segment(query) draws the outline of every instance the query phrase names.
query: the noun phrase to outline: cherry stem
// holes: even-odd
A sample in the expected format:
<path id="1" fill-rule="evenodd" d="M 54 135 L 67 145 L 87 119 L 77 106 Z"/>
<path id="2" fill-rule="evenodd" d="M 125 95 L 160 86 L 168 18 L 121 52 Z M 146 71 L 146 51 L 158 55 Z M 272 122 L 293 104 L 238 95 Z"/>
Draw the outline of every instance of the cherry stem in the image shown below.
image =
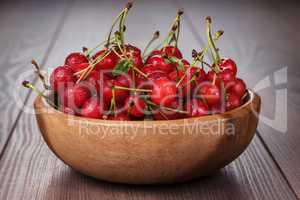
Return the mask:
<path id="1" fill-rule="evenodd" d="M 89 49 L 83 53 L 85 53 L 85 56 L 89 57 L 96 49 L 102 46 L 106 43 L 107 43 L 107 40 L 106 40 L 102 42 L 97 45 L 91 49 Z M 110 42 L 114 40 L 115 38 L 116 37 L 112 37 L 110 40 Z"/>
<path id="2" fill-rule="evenodd" d="M 159 31 L 156 31 L 153 35 L 153 36 L 149 42 L 147 44 L 142 54 L 142 58 L 144 58 L 145 54 L 153 42 L 157 39 L 158 39 L 160 34 Z"/>
<path id="3" fill-rule="evenodd" d="M 187 114 L 189 113 L 186 111 L 172 108 L 158 105 L 154 103 L 151 101 L 148 100 L 145 102 L 153 106 L 166 110 L 180 113 Z"/>
<path id="4" fill-rule="evenodd" d="M 115 95 L 115 87 L 112 87 L 112 97 L 109 112 L 110 110 L 110 114 L 112 111 L 115 111 L 116 104 Z"/>
<path id="5" fill-rule="evenodd" d="M 206 17 L 206 23 L 207 27 L 206 32 L 209 46 L 211 51 L 213 55 L 212 55 L 215 65 L 216 71 L 219 72 L 220 68 L 219 70 L 219 65 L 220 57 L 216 47 L 214 43 L 214 41 L 212 37 L 211 30 L 211 19 L 208 15 L 208 17 Z"/>
<path id="6" fill-rule="evenodd" d="M 151 93 L 152 91 L 153 90 L 145 89 L 131 88 L 120 86 L 115 85 L 114 88 L 116 89 L 125 90 L 137 92 L 144 92 Z"/>
<path id="7" fill-rule="evenodd" d="M 47 85 L 45 76 L 42 74 L 41 69 L 41 68 L 38 63 L 34 60 L 31 61 L 31 62 L 35 67 L 36 71 L 34 72 L 37 73 L 38 76 L 42 83 L 44 88 L 46 89 L 44 90 L 49 90 L 52 88 L 48 85 Z"/>
<path id="8" fill-rule="evenodd" d="M 121 46 L 124 47 L 124 36 L 125 26 L 124 26 L 126 18 L 130 9 L 132 6 L 133 2 L 128 2 L 124 9 L 124 11 L 122 15 L 121 16 L 119 24 L 119 28 L 120 36 Z"/>
<path id="9" fill-rule="evenodd" d="M 31 89 L 38 94 L 38 96 L 42 97 L 43 98 L 52 106 L 57 109 L 58 109 L 58 106 L 53 103 L 49 98 L 49 97 L 43 94 L 43 92 L 42 92 L 36 88 L 33 84 L 28 81 L 26 81 L 26 80 L 22 82 L 22 85 L 26 88 Z"/>
<path id="10" fill-rule="evenodd" d="M 183 14 L 183 10 L 181 9 L 179 9 L 176 16 L 171 25 L 170 30 L 167 37 L 167 41 L 164 42 L 164 46 L 166 46 L 166 45 L 171 43 L 173 40 L 175 36 L 175 47 L 177 47 L 179 37 L 180 29 L 180 23 L 181 17 Z M 176 34 L 176 30 L 177 32 L 177 37 Z"/>
<path id="11" fill-rule="evenodd" d="M 198 63 L 196 62 L 203 61 L 201 60 L 205 57 L 204 56 L 209 49 L 211 47 L 208 45 L 206 45 L 202 51 L 198 54 L 197 55 L 193 61 L 194 62 L 190 65 L 195 65 Z M 224 31 L 222 30 L 220 30 L 215 33 L 215 38 L 213 39 L 214 41 L 215 42 L 220 39 L 220 37 L 223 35 Z"/>
<path id="12" fill-rule="evenodd" d="M 74 75 L 81 74 L 79 78 L 76 83 L 79 83 L 80 81 L 85 79 L 91 72 L 99 62 L 100 62 L 111 53 L 111 50 L 108 51 L 104 54 L 95 60 L 91 65 L 84 69 L 78 72 L 74 73 Z"/>

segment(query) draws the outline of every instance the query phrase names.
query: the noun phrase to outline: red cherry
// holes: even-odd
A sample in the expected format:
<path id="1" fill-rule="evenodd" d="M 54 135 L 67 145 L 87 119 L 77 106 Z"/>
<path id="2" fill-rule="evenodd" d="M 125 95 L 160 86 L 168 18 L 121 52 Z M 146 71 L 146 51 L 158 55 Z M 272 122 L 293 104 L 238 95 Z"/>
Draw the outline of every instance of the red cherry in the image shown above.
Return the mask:
<path id="1" fill-rule="evenodd" d="M 141 69 L 143 65 L 143 62 L 141 54 L 141 50 L 139 48 L 129 44 L 125 45 L 125 46 L 127 58 L 128 56 L 133 62 L 135 67 L 139 69 Z"/>
<path id="2" fill-rule="evenodd" d="M 90 89 L 87 85 L 81 84 L 76 84 L 76 85 L 69 87 L 65 89 L 62 95 L 60 95 L 61 104 L 74 110 L 76 110 L 80 108 L 91 96 L 92 95 Z"/>
<path id="3" fill-rule="evenodd" d="M 216 104 L 220 103 L 221 97 L 221 92 L 219 88 L 215 85 L 211 84 L 213 83 L 208 82 L 208 83 L 203 84 L 200 89 L 200 95 L 202 99 L 204 99 L 209 106 L 212 106 Z"/>
<path id="4" fill-rule="evenodd" d="M 74 73 L 78 72 L 88 67 L 89 67 L 89 63 L 82 63 L 80 64 L 74 64 L 71 68 L 73 69 Z"/>
<path id="5" fill-rule="evenodd" d="M 192 92 L 195 87 L 195 81 L 190 80 L 192 79 L 195 72 L 194 69 L 190 68 L 189 68 L 185 71 L 178 71 L 178 72 L 175 70 L 169 74 L 169 77 L 171 81 L 177 82 L 181 80 L 181 82 L 179 83 L 178 90 L 179 96 L 183 98 L 187 96 Z M 184 76 L 184 78 L 182 77 Z M 182 79 L 183 78 L 183 80 L 180 79 Z"/>
<path id="6" fill-rule="evenodd" d="M 144 116 L 145 112 L 144 111 L 146 107 L 146 105 L 142 97 L 138 96 L 139 95 L 135 95 L 133 96 L 129 96 L 125 101 L 125 109 L 127 110 L 128 114 L 134 117 L 140 117 Z"/>
<path id="7" fill-rule="evenodd" d="M 194 99 L 192 99 L 186 103 L 186 107 L 188 114 L 186 114 L 190 117 L 197 117 L 201 116 L 206 115 L 209 113 L 209 109 L 208 107 L 202 100 L 193 98 Z"/>
<path id="8" fill-rule="evenodd" d="M 100 103 L 100 100 L 96 97 L 92 97 L 84 103 L 81 109 L 80 114 L 81 116 L 91 118 L 102 118 L 104 111 L 106 108 L 106 106 Z"/>
<path id="9" fill-rule="evenodd" d="M 232 93 L 236 94 L 238 97 L 242 97 L 245 94 L 246 90 L 246 86 L 245 82 L 241 79 L 237 78 L 236 80 L 227 84 L 226 87 L 229 92 Z"/>
<path id="10" fill-rule="evenodd" d="M 223 110 L 221 104 L 216 104 L 212 106 L 211 107 L 211 114 L 215 114 L 222 113 L 226 110 L 225 109 L 224 107 Z"/>
<path id="11" fill-rule="evenodd" d="M 65 65 L 67 65 L 71 67 L 75 72 L 77 70 L 74 68 L 78 68 L 76 66 L 80 64 L 87 63 L 89 62 L 86 56 L 83 54 L 79 52 L 77 52 L 69 54 L 65 60 Z"/>
<path id="12" fill-rule="evenodd" d="M 111 115 L 107 118 L 110 120 L 112 120 L 125 121 L 129 121 L 130 119 L 130 118 L 127 114 L 123 113 L 117 113 L 119 114 Z"/>
<path id="13" fill-rule="evenodd" d="M 98 95 L 102 98 L 103 98 L 104 101 L 108 106 L 111 102 L 111 100 L 113 96 L 113 92 L 112 90 L 113 86 L 116 86 L 129 87 L 127 83 L 125 84 L 124 82 L 126 81 L 122 80 L 123 81 L 116 79 L 117 80 L 106 78 L 102 79 L 104 80 L 100 80 L 100 89 Z M 126 99 L 129 94 L 129 90 L 115 89 L 115 99 L 117 103 L 122 103 Z"/>
<path id="14" fill-rule="evenodd" d="M 216 79 L 215 84 L 219 86 L 220 86 L 220 80 L 222 80 L 224 84 L 224 86 L 228 83 L 235 81 L 236 78 L 235 77 L 234 73 L 230 70 L 227 69 L 222 71 L 216 75 L 217 76 Z M 213 71 L 209 71 L 207 76 L 209 80 L 209 81 L 213 82 L 213 81 L 215 74 L 215 72 Z"/>
<path id="15" fill-rule="evenodd" d="M 108 71 L 113 69 L 118 62 L 119 61 L 119 57 L 112 51 L 101 61 L 97 64 L 96 63 L 95 69 L 99 71 L 100 70 L 108 70 Z M 95 60 L 98 58 L 100 59 L 100 57 L 104 56 L 105 53 L 106 55 L 106 50 L 102 50 L 98 52 L 93 56 L 94 61 Z"/>
<path id="16" fill-rule="evenodd" d="M 221 59 L 219 66 L 221 71 L 226 70 L 227 70 L 227 69 L 232 71 L 235 77 L 237 73 L 237 68 L 236 64 L 232 59 L 228 59 L 224 58 L 225 59 Z"/>
<path id="17" fill-rule="evenodd" d="M 234 93 L 227 93 L 226 102 L 226 108 L 227 112 L 229 110 L 231 110 L 238 107 L 242 104 L 241 98 Z"/>
<path id="18" fill-rule="evenodd" d="M 194 68 L 192 69 L 197 69 L 197 72 L 198 74 L 196 78 L 196 82 L 199 84 L 207 80 L 207 76 L 205 72 L 202 68 Z"/>
<path id="19" fill-rule="evenodd" d="M 176 83 L 166 78 L 159 78 L 161 79 L 154 80 L 153 83 L 153 88 L 150 97 L 153 102 L 158 105 L 162 105 L 167 107 L 172 105 L 176 100 L 177 96 L 177 92 Z"/>
<path id="20" fill-rule="evenodd" d="M 72 85 L 74 84 L 76 80 L 74 76 L 73 75 L 73 71 L 70 67 L 66 66 L 59 66 L 53 71 L 50 77 L 50 82 L 52 89 L 56 92 L 57 92 L 61 89 L 65 89 L 68 85 Z"/>
<path id="21" fill-rule="evenodd" d="M 146 65 L 152 65 L 154 69 L 155 68 L 158 69 L 166 73 L 167 73 L 171 72 L 174 68 L 174 65 L 165 63 L 164 59 L 162 57 L 158 56 L 154 56 L 150 58 L 149 58 L 146 63 Z"/>
<path id="22" fill-rule="evenodd" d="M 169 57 L 175 57 L 179 59 L 182 59 L 182 54 L 178 48 L 173 46 L 167 46 L 165 47 L 164 47 L 161 49 L 161 53 L 168 56 Z"/>

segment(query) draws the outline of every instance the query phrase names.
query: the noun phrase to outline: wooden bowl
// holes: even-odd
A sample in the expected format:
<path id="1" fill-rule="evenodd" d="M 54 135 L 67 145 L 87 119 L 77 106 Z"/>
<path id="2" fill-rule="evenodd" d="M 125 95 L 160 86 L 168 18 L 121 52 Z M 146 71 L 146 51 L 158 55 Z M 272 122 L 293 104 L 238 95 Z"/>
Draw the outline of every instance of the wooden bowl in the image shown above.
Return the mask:
<path id="1" fill-rule="evenodd" d="M 64 162 L 76 170 L 90 176 L 112 182 L 136 184 L 147 184 L 180 182 L 196 178 L 205 175 L 223 167 L 239 156 L 248 146 L 256 131 L 258 120 L 258 114 L 260 110 L 260 97 L 249 90 L 248 100 L 243 106 L 225 113 L 194 118 L 163 121 L 114 121 L 84 118 L 65 114 L 53 108 L 38 96 L 34 103 L 37 121 L 44 139 L 51 150 Z"/>

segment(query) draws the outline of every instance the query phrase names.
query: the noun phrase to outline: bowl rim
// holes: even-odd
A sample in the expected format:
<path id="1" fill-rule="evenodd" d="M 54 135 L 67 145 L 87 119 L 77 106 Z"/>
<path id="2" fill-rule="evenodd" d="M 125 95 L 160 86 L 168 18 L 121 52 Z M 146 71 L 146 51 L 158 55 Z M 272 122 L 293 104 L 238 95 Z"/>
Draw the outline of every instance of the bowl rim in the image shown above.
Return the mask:
<path id="1" fill-rule="evenodd" d="M 236 108 L 226 112 L 217 114 L 207 115 L 196 117 L 185 118 L 168 120 L 143 120 L 137 121 L 139 120 L 125 121 L 112 120 L 104 119 L 99 119 L 83 117 L 64 113 L 59 110 L 56 109 L 48 103 L 45 99 L 40 97 L 41 96 L 37 96 L 35 100 L 35 104 L 39 104 L 36 102 L 40 101 L 41 107 L 47 107 L 47 109 L 50 109 L 51 113 L 55 113 L 61 115 L 65 117 L 70 117 L 75 120 L 79 120 L 88 121 L 95 123 L 111 124 L 115 124 L 117 123 L 121 125 L 122 124 L 132 125 L 149 124 L 165 124 L 168 122 L 176 124 L 180 124 L 189 122 L 202 121 L 209 121 L 219 119 L 232 118 L 240 113 L 240 111 L 247 109 L 252 104 L 255 99 L 256 98 L 260 105 L 260 98 L 256 93 L 249 89 L 247 89 L 248 96 L 249 96 L 247 101 L 242 105 Z M 252 112 L 252 108 L 251 110 L 250 108 L 248 112 Z M 35 107 L 36 111 L 38 109 L 36 105 Z"/>

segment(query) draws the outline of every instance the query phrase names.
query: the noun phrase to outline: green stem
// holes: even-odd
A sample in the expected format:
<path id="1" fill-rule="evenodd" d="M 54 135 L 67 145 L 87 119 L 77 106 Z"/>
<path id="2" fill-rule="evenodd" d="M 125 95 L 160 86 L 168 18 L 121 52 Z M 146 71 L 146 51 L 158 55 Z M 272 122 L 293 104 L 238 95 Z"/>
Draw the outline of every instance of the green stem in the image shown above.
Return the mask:
<path id="1" fill-rule="evenodd" d="M 186 111 L 181 110 L 177 109 L 169 108 L 171 107 L 160 106 L 148 100 L 148 101 L 145 102 L 153 106 L 166 110 L 180 113 L 184 114 L 188 114 L 188 112 Z"/>
<path id="2" fill-rule="evenodd" d="M 215 64 L 216 70 L 218 73 L 219 71 L 219 65 L 220 57 L 218 52 L 215 46 L 214 41 L 212 37 L 211 30 L 211 19 L 210 17 L 206 17 L 206 22 L 207 26 L 206 33 L 208 41 L 208 42 L 210 49 L 211 50 L 213 55 L 212 56 Z"/>
<path id="3" fill-rule="evenodd" d="M 116 86 L 115 84 L 114 88 L 117 89 L 125 90 L 137 92 L 144 92 L 151 93 L 152 91 L 153 90 L 145 89 L 131 88 L 129 88 L 121 86 Z"/>

